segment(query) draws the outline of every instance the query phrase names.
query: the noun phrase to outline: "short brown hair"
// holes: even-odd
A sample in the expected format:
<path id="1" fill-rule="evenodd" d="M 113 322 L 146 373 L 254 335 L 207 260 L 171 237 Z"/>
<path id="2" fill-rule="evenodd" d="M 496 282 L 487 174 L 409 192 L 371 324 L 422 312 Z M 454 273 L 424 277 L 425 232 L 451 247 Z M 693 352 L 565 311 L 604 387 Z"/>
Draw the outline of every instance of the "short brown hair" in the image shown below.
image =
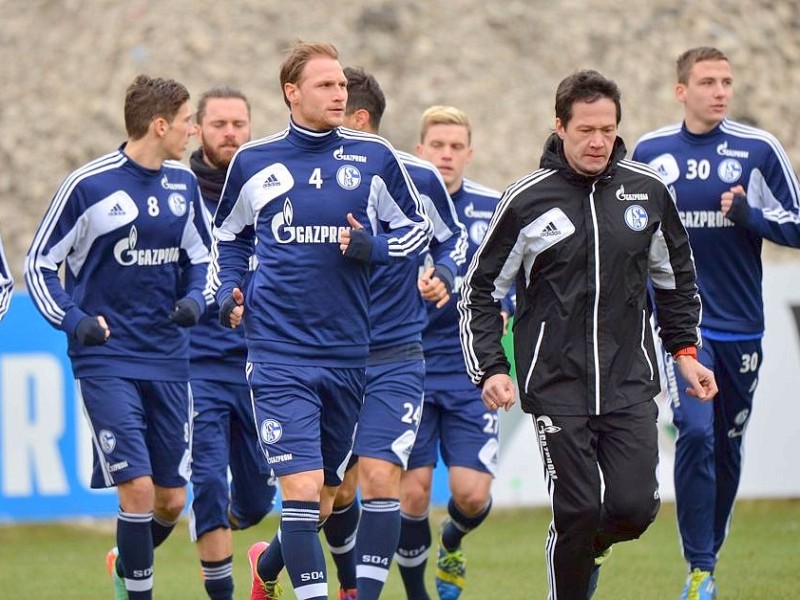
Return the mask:
<path id="1" fill-rule="evenodd" d="M 425 110 L 421 118 L 420 131 L 420 143 L 423 143 L 428 130 L 431 126 L 444 124 L 447 125 L 460 125 L 466 127 L 468 135 L 468 143 L 471 144 L 471 124 L 468 116 L 464 111 L 453 106 L 438 105 L 434 105 Z"/>
<path id="2" fill-rule="evenodd" d="M 699 62 L 709 60 L 719 60 L 728 61 L 727 56 L 721 51 L 713 47 L 696 47 L 686 51 L 679 56 L 676 63 L 677 71 L 677 82 L 684 85 L 688 83 L 690 73 L 693 66 Z"/>
<path id="3" fill-rule="evenodd" d="M 350 115 L 361 108 L 368 112 L 371 126 L 375 131 L 379 130 L 381 120 L 386 108 L 386 101 L 385 96 L 376 78 L 371 74 L 366 72 L 363 68 L 349 66 L 344 68 L 344 73 L 347 80 L 348 97 L 345 114 Z"/>
<path id="4" fill-rule="evenodd" d="M 249 101 L 242 91 L 229 86 L 219 86 L 210 89 L 202 93 L 198 101 L 198 105 L 196 117 L 196 123 L 201 124 L 205 114 L 207 103 L 209 99 L 241 99 L 245 104 L 249 118 L 251 110 Z"/>
<path id="5" fill-rule="evenodd" d="M 298 41 L 293 47 L 282 63 L 280 70 L 280 82 L 285 104 L 290 107 L 290 103 L 285 93 L 284 89 L 286 83 L 296 84 L 301 80 L 304 68 L 311 58 L 322 56 L 338 60 L 339 56 L 338 51 L 332 44 L 323 42 L 306 42 Z"/>
<path id="6" fill-rule="evenodd" d="M 616 110 L 616 124 L 619 125 L 622 116 L 621 105 L 621 93 L 615 82 L 605 77 L 596 70 L 586 69 L 574 73 L 561 81 L 556 91 L 555 104 L 555 115 L 566 128 L 573 115 L 573 105 L 577 102 L 592 103 L 602 98 L 608 98 L 614 102 Z"/>
<path id="7" fill-rule="evenodd" d="M 190 94 L 184 85 L 172 79 L 154 78 L 143 74 L 138 76 L 128 87 L 126 93 L 124 110 L 126 131 L 130 139 L 135 140 L 141 139 L 146 135 L 151 122 L 157 117 L 161 117 L 171 123 L 183 104 L 189 100 Z"/>

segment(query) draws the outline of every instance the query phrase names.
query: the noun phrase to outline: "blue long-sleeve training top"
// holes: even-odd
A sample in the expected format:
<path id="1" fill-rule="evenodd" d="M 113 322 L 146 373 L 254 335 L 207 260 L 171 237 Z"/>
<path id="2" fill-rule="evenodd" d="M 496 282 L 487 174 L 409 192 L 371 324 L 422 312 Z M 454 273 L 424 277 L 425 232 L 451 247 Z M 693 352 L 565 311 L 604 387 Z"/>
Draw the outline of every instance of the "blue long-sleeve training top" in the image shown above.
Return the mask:
<path id="1" fill-rule="evenodd" d="M 202 311 L 208 301 L 203 295 L 209 259 L 209 235 L 202 221 L 200 193 L 195 175 L 178 161 L 166 161 L 156 171 L 139 166 L 124 153 L 124 145 L 117 151 L 103 156 L 72 172 L 59 187 L 36 233 L 25 261 L 25 281 L 36 307 L 53 326 L 66 332 L 75 377 L 107 376 L 169 380 L 188 379 L 189 333 L 168 319 L 177 300 L 187 295 L 197 302 Z M 82 317 L 103 315 L 112 334 L 105 345 L 81 346 L 75 337 L 75 330 Z M 59 268 L 64 263 L 64 286 L 59 279 Z"/>
<path id="2" fill-rule="evenodd" d="M 341 128 L 320 132 L 308 130 L 292 122 L 286 130 L 242 146 L 232 160 L 215 219 L 212 279 L 220 304 L 244 283 L 251 255 L 255 253 L 257 265 L 245 290 L 245 325 L 249 361 L 340 367 L 364 367 L 369 349 L 369 279 L 371 266 L 417 257 L 428 245 L 431 227 L 413 184 L 389 142 L 378 136 Z M 342 255 L 339 246 L 340 234 L 348 228 L 348 212 L 373 236 L 369 264 Z"/>

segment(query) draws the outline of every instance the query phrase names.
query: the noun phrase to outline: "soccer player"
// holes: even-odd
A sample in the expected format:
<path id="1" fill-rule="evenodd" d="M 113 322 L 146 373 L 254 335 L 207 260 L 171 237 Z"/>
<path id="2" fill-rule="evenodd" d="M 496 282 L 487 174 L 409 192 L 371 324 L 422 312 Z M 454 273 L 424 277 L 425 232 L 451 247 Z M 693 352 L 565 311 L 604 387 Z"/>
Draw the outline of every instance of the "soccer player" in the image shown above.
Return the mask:
<path id="1" fill-rule="evenodd" d="M 341 588 L 339 598 L 377 599 L 382 591 L 400 535 L 400 479 L 415 439 L 422 409 L 425 366 L 422 345 L 422 331 L 427 319 L 425 303 L 417 288 L 418 260 L 376 266 L 370 280 L 370 352 L 367 362 L 365 399 L 359 418 L 354 447 L 358 468 L 350 469 L 334 503 L 334 512 L 325 524 L 325 531 L 339 570 Z M 434 264 L 425 271 L 426 299 L 442 306 L 448 301 L 455 277 L 466 258 L 466 231 L 456 218 L 455 211 L 439 172 L 433 165 L 406 153 L 398 152 L 400 160 L 410 174 L 433 226 L 431 253 Z M 386 105 L 385 97 L 375 77 L 360 68 L 348 67 L 343 70 L 347 80 L 348 96 L 343 126 L 377 135 Z M 359 523 L 355 494 L 355 479 L 360 481 L 362 511 Z M 356 574 L 356 596 L 349 590 L 345 573 Z M 358 530 L 354 545 L 349 543 L 357 524 Z"/>
<path id="2" fill-rule="evenodd" d="M 499 299 L 516 278 L 518 317 L 514 329 L 517 378 L 523 411 L 533 414 L 553 515 L 546 547 L 550 599 L 591 597 L 597 584 L 599 565 L 615 543 L 638 538 L 655 518 L 660 504 L 656 474 L 658 455 L 655 396 L 661 391 L 649 318 L 647 282 L 651 280 L 665 348 L 674 355 L 693 395 L 708 402 L 716 391 L 713 374 L 696 360 L 700 306 L 688 237 L 666 186 L 650 168 L 625 160 L 625 145 L 617 133 L 621 114 L 620 91 L 614 82 L 589 69 L 565 77 L 557 88 L 555 131 L 547 141 L 539 168 L 507 188 L 465 278 L 459 307 L 464 356 L 471 379 L 482 388 L 482 398 L 488 408 L 509 408 L 516 399 L 503 346 Z"/>
<path id="3" fill-rule="evenodd" d="M 218 320 L 218 306 L 213 304 L 198 325 L 191 330 L 190 376 L 195 412 L 192 434 L 192 474 L 193 500 L 191 506 L 190 535 L 197 544 L 205 588 L 211 600 L 232 600 L 234 591 L 232 529 L 244 529 L 259 523 L 274 505 L 276 487 L 266 460 L 260 451 L 245 372 L 246 350 L 243 330 L 223 327 Z M 209 221 L 218 204 L 229 164 L 238 148 L 250 139 L 250 104 L 244 93 L 229 87 L 216 87 L 205 92 L 199 97 L 196 120 L 197 133 L 201 146 L 191 156 L 190 165 L 198 179 Z M 228 469 L 231 473 L 230 488 L 228 482 Z"/>
<path id="4" fill-rule="evenodd" d="M 118 549 L 108 556 L 117 599 L 145 600 L 153 597 L 153 551 L 172 531 L 184 506 L 189 475 L 192 404 L 189 382 L 189 327 L 195 325 L 207 306 L 203 295 L 209 258 L 209 238 L 203 218 L 200 193 L 195 175 L 179 162 L 194 131 L 188 90 L 177 81 L 139 75 L 127 89 L 124 112 L 128 139 L 118 150 L 95 160 L 71 173 L 60 186 L 33 239 L 25 265 L 26 285 L 39 311 L 53 326 L 67 333 L 70 360 L 92 434 L 94 457 L 92 488 L 117 487 L 119 502 L 116 537 Z M 64 286 L 58 277 L 63 263 Z"/>
<path id="5" fill-rule="evenodd" d="M 500 194 L 464 177 L 464 171 L 472 156 L 471 127 L 468 116 L 462 110 L 449 106 L 431 106 L 422 116 L 420 142 L 416 150 L 419 157 L 434 164 L 440 172 L 455 206 L 457 217 L 468 231 L 467 261 L 459 270 L 455 279 L 454 292 L 443 306 L 428 304 L 428 322 L 423 332 L 425 364 L 425 399 L 420 426 L 407 471 L 403 473 L 401 498 L 402 524 L 397 561 L 409 599 L 424 600 L 429 598 L 424 581 L 427 556 L 432 543 L 428 518 L 433 471 L 440 448 L 443 460 L 448 467 L 451 498 L 448 504 L 449 515 L 441 525 L 436 580 L 438 594 L 445 600 L 457 599 L 464 585 L 465 561 L 461 547 L 462 537 L 482 523 L 489 514 L 491 503 L 490 489 L 497 463 L 499 423 L 496 411 L 487 410 L 481 401 L 479 392 L 466 376 L 459 339 L 456 303 L 461 280 L 469 260 L 483 237 Z M 420 280 L 419 287 L 424 294 L 432 282 L 430 267 Z M 512 310 L 508 304 L 505 315 Z"/>
<path id="6" fill-rule="evenodd" d="M 374 265 L 413 259 L 428 245 L 431 227 L 418 195 L 391 146 L 383 138 L 341 129 L 347 100 L 347 82 L 333 45 L 299 42 L 281 63 L 280 82 L 291 117 L 287 130 L 242 146 L 232 161 L 214 223 L 214 276 L 222 323 L 234 326 L 244 320 L 248 350 L 248 376 L 262 448 L 280 483 L 282 506 L 281 525 L 270 547 L 261 541 L 248 552 L 253 573 L 252 600 L 276 597 L 276 576 L 284 561 L 297 596 L 308 600 L 327 598 L 326 566 L 316 527 L 328 516 L 352 448 L 353 434 L 364 394 L 366 358 L 369 352 L 369 275 Z M 255 250 L 258 265 L 244 288 L 249 259 Z"/>
<path id="7" fill-rule="evenodd" d="M 14 282 L 5 255 L 1 237 L 0 240 L 0 322 L 8 311 L 12 296 Z"/>
<path id="8" fill-rule="evenodd" d="M 653 166 L 671 189 L 693 247 L 703 308 L 701 330 L 704 342 L 698 360 L 715 372 L 721 390 L 714 403 L 699 403 L 687 397 L 681 373 L 668 373 L 674 424 L 678 430 L 674 473 L 678 522 L 684 556 L 690 570 L 681 598 L 693 600 L 714 598 L 717 592 L 714 571 L 719 552 L 728 532 L 741 471 L 743 437 L 750 418 L 762 359 L 762 339 L 764 331 L 761 249 L 763 239 L 800 248 L 800 186 L 786 154 L 774 136 L 762 130 L 727 119 L 733 95 L 733 73 L 727 57 L 717 48 L 699 47 L 685 51 L 677 60 L 676 98 L 684 107 L 684 121 L 644 135 L 638 142 L 632 158 Z M 674 372 L 674 365 L 667 359 L 666 370 Z"/>

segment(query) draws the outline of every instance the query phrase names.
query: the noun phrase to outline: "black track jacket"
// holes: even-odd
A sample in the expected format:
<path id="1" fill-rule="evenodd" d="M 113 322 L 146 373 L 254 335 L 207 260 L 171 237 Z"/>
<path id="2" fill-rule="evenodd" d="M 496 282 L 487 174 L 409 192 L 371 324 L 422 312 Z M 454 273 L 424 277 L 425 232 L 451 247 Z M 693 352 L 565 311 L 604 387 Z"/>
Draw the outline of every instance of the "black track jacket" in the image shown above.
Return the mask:
<path id="1" fill-rule="evenodd" d="M 603 414 L 654 398 L 661 389 L 649 316 L 648 281 L 650 277 L 662 341 L 668 352 L 700 343 L 699 322 L 701 309 L 689 240 L 671 195 L 656 172 L 642 164 L 626 160 L 623 139 L 617 138 L 608 168 L 600 175 L 588 178 L 573 171 L 564 158 L 562 142 L 554 133 L 548 140 L 538 169 L 510 186 L 502 196 L 483 241 L 469 266 L 459 303 L 461 338 L 468 375 L 479 386 L 488 376 L 510 370 L 501 343 L 502 324 L 499 303 L 515 279 L 517 288 L 517 308 L 513 332 L 517 379 L 523 411 L 535 414 L 582 415 Z"/>

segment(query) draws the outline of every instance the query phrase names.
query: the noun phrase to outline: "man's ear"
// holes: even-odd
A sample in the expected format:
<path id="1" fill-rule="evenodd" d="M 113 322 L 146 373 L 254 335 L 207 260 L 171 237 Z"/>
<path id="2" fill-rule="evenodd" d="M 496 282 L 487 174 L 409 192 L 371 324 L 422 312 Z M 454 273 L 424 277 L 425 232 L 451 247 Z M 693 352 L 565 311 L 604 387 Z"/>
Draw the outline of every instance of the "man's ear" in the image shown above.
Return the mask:
<path id="1" fill-rule="evenodd" d="M 291 105 L 291 103 L 296 100 L 298 89 L 297 85 L 293 83 L 284 83 L 284 93 L 286 97 L 289 101 Z"/>
<path id="2" fill-rule="evenodd" d="M 367 110 L 362 108 L 357 110 L 355 114 L 356 120 L 359 126 L 359 129 L 363 129 L 370 126 L 370 114 Z"/>
<path id="3" fill-rule="evenodd" d="M 155 134 L 160 137 L 164 136 L 169 128 L 169 124 L 165 118 L 158 116 L 152 120 L 151 125 Z"/>
<path id="4" fill-rule="evenodd" d="M 677 83 L 675 89 L 675 96 L 677 100 L 681 103 L 685 103 L 686 95 L 686 86 L 681 83 Z"/>
<path id="5" fill-rule="evenodd" d="M 566 134 L 564 126 L 560 118 L 556 117 L 555 122 L 555 131 L 558 136 L 563 140 Z"/>

